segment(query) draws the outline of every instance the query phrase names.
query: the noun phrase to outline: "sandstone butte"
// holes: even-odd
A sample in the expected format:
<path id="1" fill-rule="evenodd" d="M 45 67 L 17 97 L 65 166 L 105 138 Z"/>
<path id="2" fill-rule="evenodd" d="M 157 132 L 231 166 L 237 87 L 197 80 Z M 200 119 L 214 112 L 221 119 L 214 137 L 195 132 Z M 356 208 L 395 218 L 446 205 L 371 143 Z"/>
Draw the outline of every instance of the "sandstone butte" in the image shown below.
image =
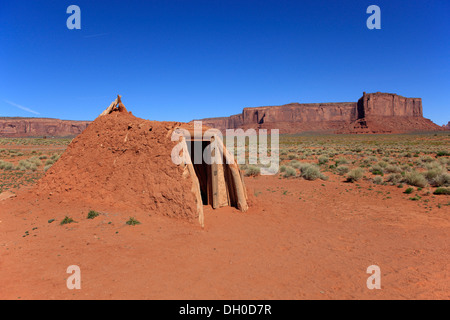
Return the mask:
<path id="1" fill-rule="evenodd" d="M 443 125 L 443 128 L 447 130 L 450 130 L 450 120 L 447 125 Z"/>
<path id="2" fill-rule="evenodd" d="M 72 137 L 76 136 L 85 130 L 92 121 L 79 121 L 63 120 L 48 118 L 35 118 L 13 117 L 0 117 L 0 137 Z"/>
<path id="3" fill-rule="evenodd" d="M 209 118 L 201 119 L 204 125 L 222 130 L 229 129 L 280 129 L 280 133 L 320 132 L 335 133 L 398 133 L 418 131 L 440 131 L 450 128 L 450 124 L 442 127 L 423 117 L 422 102 L 421 98 L 407 98 L 394 94 L 376 92 L 363 95 L 357 102 L 319 103 L 294 103 L 278 106 L 269 106 L 249 108 L 244 108 L 242 113 L 227 117 Z M 44 118 L 16 118 L 2 117 L 0 121 L 0 137 L 69 137 L 78 136 L 92 121 L 75 121 Z"/>
<path id="4" fill-rule="evenodd" d="M 270 106 L 250 108 L 244 108 L 242 113 L 228 117 L 211 118 L 201 119 L 204 125 L 222 130 L 229 129 L 279 129 L 281 133 L 291 134 L 305 132 L 352 133 L 400 133 L 418 131 L 442 131 L 444 128 L 423 117 L 422 102 L 421 98 L 406 98 L 396 94 L 376 92 L 367 94 L 364 92 L 362 97 L 356 102 L 322 103 L 308 103 L 304 104 L 294 103 L 278 106 Z"/>

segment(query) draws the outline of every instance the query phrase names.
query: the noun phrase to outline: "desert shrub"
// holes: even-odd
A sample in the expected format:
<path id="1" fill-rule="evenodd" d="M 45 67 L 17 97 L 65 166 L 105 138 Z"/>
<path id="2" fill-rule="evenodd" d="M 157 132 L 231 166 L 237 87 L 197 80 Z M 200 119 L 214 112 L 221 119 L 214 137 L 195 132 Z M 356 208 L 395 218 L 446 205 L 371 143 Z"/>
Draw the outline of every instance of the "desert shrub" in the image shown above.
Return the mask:
<path id="1" fill-rule="evenodd" d="M 50 169 L 52 165 L 50 164 L 51 165 L 46 165 L 44 168 L 44 172 L 46 172 Z"/>
<path id="2" fill-rule="evenodd" d="M 313 164 L 306 164 L 301 167 L 301 172 L 300 174 L 304 179 L 309 180 L 315 180 L 320 179 L 324 180 L 328 179 L 321 173 L 320 168 Z"/>
<path id="3" fill-rule="evenodd" d="M 403 192 L 406 194 L 411 194 L 414 190 L 414 189 L 410 187 L 408 188 Z"/>
<path id="4" fill-rule="evenodd" d="M 14 169 L 14 165 L 12 163 L 5 161 L 0 160 L 0 169 L 6 170 L 10 170 Z"/>
<path id="5" fill-rule="evenodd" d="M 363 177 L 364 173 L 364 170 L 361 168 L 354 168 L 356 169 L 352 169 L 347 175 L 347 181 L 350 182 L 354 182 L 359 180 Z"/>
<path id="6" fill-rule="evenodd" d="M 384 161 L 381 161 L 377 164 L 382 168 L 386 168 L 388 165 L 388 163 Z"/>
<path id="7" fill-rule="evenodd" d="M 436 189 L 433 193 L 433 194 L 438 195 L 450 195 L 450 188 L 444 188 L 440 187 Z"/>
<path id="8" fill-rule="evenodd" d="M 393 184 L 397 184 L 402 182 L 403 180 L 403 176 L 401 174 L 397 173 L 392 173 L 394 174 L 390 174 L 387 178 L 386 181 L 391 183 Z"/>
<path id="9" fill-rule="evenodd" d="M 439 157 L 446 156 L 450 156 L 450 153 L 446 151 L 440 151 L 436 153 L 436 156 Z"/>
<path id="10" fill-rule="evenodd" d="M 25 160 L 21 160 L 18 162 L 18 166 L 19 170 L 23 170 L 30 169 L 31 165 L 31 163 L 29 161 Z"/>
<path id="11" fill-rule="evenodd" d="M 349 167 L 341 165 L 337 167 L 336 170 L 339 175 L 343 175 L 349 172 Z"/>
<path id="12" fill-rule="evenodd" d="M 403 171 L 399 166 L 395 165 L 391 165 L 393 164 L 386 166 L 386 168 L 384 170 L 385 172 L 390 173 L 401 173 Z"/>
<path id="13" fill-rule="evenodd" d="M 249 165 L 245 172 L 246 177 L 247 176 L 256 176 L 260 175 L 260 168 L 256 166 L 252 165 Z"/>
<path id="14" fill-rule="evenodd" d="M 140 222 L 133 217 L 130 217 L 128 221 L 125 223 L 128 225 L 132 225 L 132 226 L 136 225 L 141 224 Z"/>
<path id="15" fill-rule="evenodd" d="M 320 178 L 322 174 L 321 175 L 320 169 L 315 166 L 311 165 L 310 166 L 304 167 L 301 172 L 301 175 L 304 179 L 309 180 L 315 180 Z"/>
<path id="16" fill-rule="evenodd" d="M 292 160 L 296 158 L 297 156 L 293 154 L 289 154 L 288 157 L 289 160 Z"/>
<path id="17" fill-rule="evenodd" d="M 450 174 L 448 173 L 440 173 L 431 180 L 431 182 L 429 179 L 430 184 L 437 187 L 445 186 L 449 186 L 450 184 Z"/>
<path id="18" fill-rule="evenodd" d="M 301 163 L 299 161 L 295 160 L 291 161 L 290 161 L 289 165 L 294 168 L 298 169 L 301 165 Z"/>
<path id="19" fill-rule="evenodd" d="M 341 157 L 336 160 L 336 165 L 340 165 L 347 164 L 350 162 L 345 158 Z"/>
<path id="20" fill-rule="evenodd" d="M 405 175 L 405 182 L 411 185 L 419 187 L 424 187 L 428 185 L 427 179 L 420 173 L 416 171 L 413 171 Z"/>
<path id="21" fill-rule="evenodd" d="M 27 160 L 31 163 L 36 165 L 37 166 L 41 166 L 42 164 L 42 163 L 39 158 L 38 156 L 35 156 Z"/>
<path id="22" fill-rule="evenodd" d="M 240 164 L 238 165 L 240 170 L 245 171 L 247 169 L 248 165 L 246 164 Z"/>
<path id="23" fill-rule="evenodd" d="M 318 162 L 320 165 L 323 164 L 327 163 L 329 161 L 329 157 L 326 155 L 322 155 L 318 157 Z"/>
<path id="24" fill-rule="evenodd" d="M 439 161 L 435 161 L 428 163 L 423 166 L 428 170 L 440 170 L 442 171 L 444 169 L 442 165 Z"/>
<path id="25" fill-rule="evenodd" d="M 297 175 L 297 172 L 295 168 L 288 166 L 288 168 L 287 166 L 284 174 L 284 177 L 292 177 Z"/>
<path id="26" fill-rule="evenodd" d="M 383 183 L 384 181 L 382 177 L 380 176 L 378 176 L 374 178 L 373 181 L 374 184 L 378 184 L 379 185 Z"/>
<path id="27" fill-rule="evenodd" d="M 374 164 L 370 170 L 371 173 L 372 171 L 372 174 L 377 175 L 383 175 L 384 173 L 383 169 L 379 164 L 375 164 L 375 166 Z"/>
<path id="28" fill-rule="evenodd" d="M 430 169 L 424 173 L 425 178 L 427 179 L 430 184 L 434 184 L 434 180 L 439 176 L 443 174 L 443 168 L 441 167 L 435 167 Z"/>
<path id="29" fill-rule="evenodd" d="M 65 218 L 61 221 L 60 225 L 69 224 L 69 223 L 73 223 L 74 221 L 73 219 L 67 216 L 65 216 Z"/>
<path id="30" fill-rule="evenodd" d="M 280 168 L 280 172 L 285 172 L 287 167 L 285 165 L 281 165 Z"/>
<path id="31" fill-rule="evenodd" d="M 100 213 L 93 210 L 91 210 L 88 212 L 87 219 L 93 219 L 98 216 L 100 215 Z"/>
<path id="32" fill-rule="evenodd" d="M 425 163 L 433 162 L 435 160 L 430 156 L 424 156 L 420 158 L 420 162 L 421 161 Z"/>
<path id="33" fill-rule="evenodd" d="M 392 159 L 387 162 L 391 165 L 396 165 L 400 163 L 394 159 Z"/>
<path id="34" fill-rule="evenodd" d="M 412 170 L 410 165 L 406 164 L 401 166 L 402 172 L 408 172 Z"/>
<path id="35" fill-rule="evenodd" d="M 450 165 L 450 158 L 446 158 L 442 157 L 438 159 L 439 163 L 444 166 Z"/>
<path id="36" fill-rule="evenodd" d="M 300 163 L 298 167 L 299 170 L 301 171 L 305 168 L 311 165 L 313 165 L 312 163 L 308 163 L 302 162 L 304 163 Z"/>

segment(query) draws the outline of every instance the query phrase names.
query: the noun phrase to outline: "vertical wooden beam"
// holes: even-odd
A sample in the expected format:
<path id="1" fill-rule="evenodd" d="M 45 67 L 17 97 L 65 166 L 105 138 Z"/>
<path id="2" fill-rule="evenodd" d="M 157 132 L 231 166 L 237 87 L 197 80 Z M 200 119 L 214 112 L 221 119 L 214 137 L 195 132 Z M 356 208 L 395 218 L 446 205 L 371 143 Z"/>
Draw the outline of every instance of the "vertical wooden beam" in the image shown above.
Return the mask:
<path id="1" fill-rule="evenodd" d="M 183 155 L 184 161 L 187 167 L 192 180 L 192 185 L 191 192 L 193 192 L 196 198 L 197 202 L 197 211 L 199 218 L 199 224 L 200 222 L 202 228 L 204 228 L 204 220 L 203 203 L 201 195 L 200 186 L 200 184 L 194 169 L 192 162 L 190 161 L 190 157 L 187 146 L 186 141 L 184 137 L 181 137 L 183 145 Z"/>
<path id="2" fill-rule="evenodd" d="M 228 164 L 229 170 L 230 169 L 236 191 L 237 201 L 237 205 L 238 209 L 245 213 L 248 209 L 248 206 L 246 192 L 244 184 L 240 174 L 240 170 L 235 160 L 232 164 Z M 224 146 L 222 140 L 217 144 L 220 150 L 224 156 L 226 163 L 228 159 L 235 159 L 230 153 Z"/>
<path id="3" fill-rule="evenodd" d="M 213 161 L 210 166 L 211 170 L 211 174 L 212 194 L 212 205 L 213 209 L 215 209 L 219 207 L 219 201 L 218 174 L 218 164 L 213 160 L 215 157 L 217 150 L 214 148 L 211 153 L 211 157 Z M 213 143 L 214 143 L 216 137 L 212 137 L 211 139 L 210 148 Z"/>

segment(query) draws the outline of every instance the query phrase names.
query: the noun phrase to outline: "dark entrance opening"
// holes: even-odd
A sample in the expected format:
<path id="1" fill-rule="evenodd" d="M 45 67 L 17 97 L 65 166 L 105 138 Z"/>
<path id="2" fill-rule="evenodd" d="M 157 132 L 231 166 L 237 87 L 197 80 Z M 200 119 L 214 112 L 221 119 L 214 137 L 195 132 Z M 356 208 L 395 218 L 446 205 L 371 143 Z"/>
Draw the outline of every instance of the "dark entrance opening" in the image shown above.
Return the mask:
<path id="1" fill-rule="evenodd" d="M 201 199 L 203 205 L 211 205 L 214 209 L 225 206 L 230 206 L 238 208 L 238 196 L 235 183 L 236 179 L 243 181 L 243 177 L 241 172 L 238 173 L 240 177 L 233 176 L 232 170 L 226 162 L 225 158 L 222 154 L 222 164 L 213 163 L 209 165 L 205 160 L 205 156 L 207 157 L 211 156 L 211 152 L 218 152 L 218 150 L 208 150 L 205 155 L 205 150 L 210 146 L 211 142 L 208 140 L 192 139 L 190 140 L 186 140 L 186 143 L 194 170 L 199 183 Z M 197 163 L 195 163 L 195 155 L 198 151 L 198 156 Z"/>
<path id="2" fill-rule="evenodd" d="M 212 187 L 211 166 L 204 161 L 203 157 L 203 153 L 205 149 L 210 143 L 210 141 L 194 140 L 186 141 L 195 172 L 199 181 L 202 200 L 204 205 L 212 205 Z M 201 155 L 201 163 L 195 163 L 194 155 L 197 150 L 201 150 L 202 154 L 199 154 L 199 158 Z"/>

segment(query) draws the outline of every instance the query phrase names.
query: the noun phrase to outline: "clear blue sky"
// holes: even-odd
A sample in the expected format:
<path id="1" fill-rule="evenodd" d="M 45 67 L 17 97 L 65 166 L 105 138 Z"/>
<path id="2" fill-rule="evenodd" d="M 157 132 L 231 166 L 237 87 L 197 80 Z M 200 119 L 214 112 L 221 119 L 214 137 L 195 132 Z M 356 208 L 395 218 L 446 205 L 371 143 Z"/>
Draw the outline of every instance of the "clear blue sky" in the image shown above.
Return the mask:
<path id="1" fill-rule="evenodd" d="M 392 92 L 408 97 L 423 98 L 424 116 L 441 125 L 450 121 L 450 0 L 417 1 L 373 0 L 291 1 L 208 0 L 114 1 L 49 0 L 43 1 L 0 0 L 0 116 L 27 116 L 82 120 L 92 120 L 109 105 L 118 93 L 122 95 L 124 104 L 138 117 L 155 120 L 189 121 L 196 118 L 223 116 L 240 113 L 242 108 L 298 102 L 339 102 L 356 101 L 364 92 Z M 81 30 L 68 30 L 66 8 L 73 3 L 81 8 Z M 381 30 L 368 30 L 366 8 L 373 3 L 381 8 Z"/>

